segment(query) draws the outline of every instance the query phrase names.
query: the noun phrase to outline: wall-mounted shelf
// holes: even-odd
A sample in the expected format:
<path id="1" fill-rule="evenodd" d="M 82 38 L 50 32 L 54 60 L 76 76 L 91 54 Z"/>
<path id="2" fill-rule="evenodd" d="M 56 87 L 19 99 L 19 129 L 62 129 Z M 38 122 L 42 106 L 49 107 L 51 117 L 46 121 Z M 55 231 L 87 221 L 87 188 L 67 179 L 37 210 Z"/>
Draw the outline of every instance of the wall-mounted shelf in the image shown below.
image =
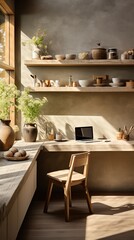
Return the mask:
<path id="1" fill-rule="evenodd" d="M 44 66 L 52 67 L 53 66 L 59 67 L 72 66 L 72 67 L 75 66 L 134 66 L 134 60 L 119 60 L 121 59 L 113 60 L 80 60 L 76 59 L 74 60 L 60 60 L 62 61 L 54 60 L 25 60 L 24 63 L 25 65 L 30 67 L 39 66 L 39 67 Z"/>
<path id="2" fill-rule="evenodd" d="M 122 87 L 34 87 L 36 88 L 31 88 L 30 92 L 75 92 L 79 93 L 86 92 L 101 92 L 99 93 L 106 92 L 134 92 L 134 88 Z"/>

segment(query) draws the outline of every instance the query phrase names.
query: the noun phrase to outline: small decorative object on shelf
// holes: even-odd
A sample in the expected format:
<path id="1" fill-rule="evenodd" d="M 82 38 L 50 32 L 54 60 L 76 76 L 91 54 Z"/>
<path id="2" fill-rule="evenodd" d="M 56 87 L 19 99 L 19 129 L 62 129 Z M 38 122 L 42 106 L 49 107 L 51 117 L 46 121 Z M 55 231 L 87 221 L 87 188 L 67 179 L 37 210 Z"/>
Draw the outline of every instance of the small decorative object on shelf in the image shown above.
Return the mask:
<path id="1" fill-rule="evenodd" d="M 78 54 L 78 59 L 82 60 L 86 60 L 89 59 L 89 53 L 87 52 L 82 52 Z"/>
<path id="2" fill-rule="evenodd" d="M 120 127 L 116 135 L 117 140 L 122 140 L 123 138 L 124 132 Z"/>
<path id="3" fill-rule="evenodd" d="M 122 53 L 121 56 L 121 60 L 125 60 L 128 59 L 128 52 L 126 51 Z"/>
<path id="4" fill-rule="evenodd" d="M 107 59 L 107 53 L 105 48 L 101 48 L 101 44 L 100 43 L 96 44 L 99 46 L 97 48 L 93 48 L 91 52 L 92 54 L 92 58 L 95 59 Z"/>
<path id="5" fill-rule="evenodd" d="M 55 87 L 60 87 L 60 80 L 50 80 L 50 86 Z"/>
<path id="6" fill-rule="evenodd" d="M 134 128 L 133 124 L 130 128 L 127 128 L 125 125 L 123 129 L 119 128 L 119 131 L 118 131 L 116 136 L 118 140 L 123 140 L 121 139 L 128 141 L 129 141 L 130 137 L 130 135 L 134 129 Z"/>
<path id="7" fill-rule="evenodd" d="M 51 43 L 51 41 L 48 41 L 47 38 L 47 34 L 45 30 L 43 30 L 43 31 L 39 28 L 33 37 L 29 40 L 22 42 L 23 47 L 24 46 L 29 45 L 32 47 L 32 58 L 35 59 L 40 59 L 40 58 L 43 54 L 43 58 L 45 56 L 48 56 L 48 47 Z M 49 54 L 49 58 L 50 60 L 50 56 Z"/>
<path id="8" fill-rule="evenodd" d="M 52 127 L 50 123 L 50 126 L 48 123 L 47 128 L 47 138 L 49 141 L 53 141 L 54 139 L 54 132 L 53 125 Z"/>
<path id="9" fill-rule="evenodd" d="M 65 55 L 63 54 L 56 54 L 55 56 L 56 60 L 59 60 L 60 61 L 65 59 Z"/>
<path id="10" fill-rule="evenodd" d="M 56 134 L 56 140 L 60 141 L 61 139 L 62 141 L 62 135 L 59 130 Z"/>
<path id="11" fill-rule="evenodd" d="M 52 55 L 42 55 L 41 58 L 41 60 L 49 60 L 53 59 Z"/>
<path id="12" fill-rule="evenodd" d="M 129 141 L 130 137 L 130 135 L 134 129 L 134 125 L 133 125 L 129 128 L 126 127 L 128 126 L 124 126 L 124 129 L 123 132 L 124 130 L 123 139 Z"/>
<path id="13" fill-rule="evenodd" d="M 131 80 L 126 82 L 126 87 L 133 88 L 134 88 L 134 80 Z"/>
<path id="14" fill-rule="evenodd" d="M 73 87 L 77 87 L 77 85 L 78 85 L 76 81 L 73 81 L 72 85 Z"/>
<path id="15" fill-rule="evenodd" d="M 65 56 L 67 60 L 72 60 L 76 58 L 76 54 L 66 54 Z"/>
<path id="16" fill-rule="evenodd" d="M 134 49 L 132 49 L 128 51 L 128 59 L 134 59 Z"/>
<path id="17" fill-rule="evenodd" d="M 118 55 L 117 50 L 116 48 L 109 48 L 108 51 L 108 58 L 109 60 L 114 59 L 118 59 Z"/>
<path id="18" fill-rule="evenodd" d="M 72 75 L 70 75 L 69 78 L 68 82 L 68 86 L 71 87 L 72 85 Z"/>
<path id="19" fill-rule="evenodd" d="M 44 86 L 47 87 L 51 87 L 51 85 L 50 80 L 44 80 Z"/>
<path id="20" fill-rule="evenodd" d="M 33 87 L 37 86 L 36 85 L 37 79 L 36 75 L 29 75 L 32 77 L 33 81 Z"/>

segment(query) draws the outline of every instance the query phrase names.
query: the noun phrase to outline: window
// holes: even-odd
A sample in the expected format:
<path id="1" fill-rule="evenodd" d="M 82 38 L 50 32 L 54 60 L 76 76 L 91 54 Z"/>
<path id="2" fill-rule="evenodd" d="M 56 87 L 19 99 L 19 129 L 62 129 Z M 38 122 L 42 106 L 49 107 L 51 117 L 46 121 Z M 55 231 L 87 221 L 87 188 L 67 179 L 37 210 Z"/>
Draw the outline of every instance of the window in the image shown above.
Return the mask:
<path id="1" fill-rule="evenodd" d="M 14 6 L 9 6 L 6 1 L 0 1 L 0 80 L 4 80 L 9 83 L 15 83 L 15 67 L 14 58 L 15 54 L 14 49 L 14 13 L 12 9 L 12 7 Z M 12 123 L 14 124 L 15 122 L 15 114 L 11 113 L 10 118 Z M 14 1 L 9 1 L 13 4 L 12 5 L 14 4 Z"/>

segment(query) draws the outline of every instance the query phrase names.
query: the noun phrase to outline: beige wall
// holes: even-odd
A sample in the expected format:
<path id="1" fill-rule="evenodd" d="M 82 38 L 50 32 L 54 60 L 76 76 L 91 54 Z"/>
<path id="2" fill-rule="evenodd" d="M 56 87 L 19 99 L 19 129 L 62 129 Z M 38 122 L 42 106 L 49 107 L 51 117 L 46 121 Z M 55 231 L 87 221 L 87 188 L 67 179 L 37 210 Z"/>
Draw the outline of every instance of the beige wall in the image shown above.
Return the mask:
<path id="1" fill-rule="evenodd" d="M 82 51 L 88 51 L 96 46 L 96 42 L 101 42 L 105 48 L 116 47 L 119 53 L 134 47 L 134 32 L 133 30 L 134 0 L 66 0 L 29 0 L 25 1 L 21 0 L 16 2 L 16 78 L 18 86 L 23 89 L 23 87 L 32 85 L 32 79 L 29 74 L 36 74 L 39 79 L 58 79 L 63 83 L 67 83 L 70 73 L 74 80 L 87 78 L 91 78 L 93 74 L 100 75 L 108 74 L 110 79 L 115 76 L 125 79 L 134 79 L 134 67 L 66 67 L 60 68 L 52 67 L 26 67 L 23 60 L 31 59 L 31 49 L 27 47 L 23 47 L 21 42 L 30 38 L 34 35 L 39 26 L 43 29 L 46 27 L 49 39 L 53 41 L 49 53 L 53 55 L 61 53 L 78 53 Z M 34 93 L 34 96 L 42 97 L 45 96 L 48 98 L 48 103 L 43 109 L 43 113 L 40 117 L 39 122 L 40 138 L 45 138 L 47 129 L 53 127 L 55 131 L 59 129 L 63 132 L 64 136 L 70 138 L 74 138 L 74 127 L 81 125 L 94 125 L 95 137 L 101 137 L 104 135 L 109 138 L 115 138 L 117 129 L 125 125 L 130 126 L 134 123 L 134 93 L 47 93 Z M 94 192 L 124 192 L 133 192 L 133 152 L 108 153 L 102 152 L 94 153 L 92 155 L 91 173 L 90 171 L 89 184 L 90 190 Z M 67 167 L 70 155 L 70 153 L 44 153 L 43 150 L 39 157 L 38 164 L 38 194 L 44 197 L 45 187 L 47 186 L 46 173 L 53 170 Z M 18 118 L 18 123 L 20 126 L 21 122 Z"/>
<path id="2" fill-rule="evenodd" d="M 35 33 L 39 26 L 47 29 L 49 39 L 53 41 L 49 52 L 53 55 L 60 53 L 76 53 L 83 51 L 89 51 L 91 48 L 96 47 L 96 43 L 100 41 L 104 47 L 117 47 L 119 54 L 123 51 L 133 47 L 134 38 L 133 25 L 134 4 L 133 0 L 116 0 L 112 1 L 102 0 L 97 1 L 81 0 L 71 1 L 73 0 L 64 1 L 60 0 L 44 1 L 35 1 L 28 0 L 26 3 L 22 0 L 16 3 L 17 12 L 16 21 L 16 35 L 17 33 L 16 45 L 17 49 L 16 54 L 16 73 L 17 83 L 21 88 L 32 85 L 32 79 L 29 74 L 36 74 L 39 79 L 58 79 L 63 83 L 67 83 L 70 74 L 72 74 L 74 80 L 92 78 L 92 75 L 103 75 L 108 74 L 110 79 L 115 76 L 125 79 L 134 79 L 134 71 L 133 67 L 70 67 L 63 68 L 49 67 L 26 67 L 23 60 L 31 59 L 31 49 L 27 47 L 22 46 L 21 42 L 32 37 Z M 46 137 L 46 126 L 52 126 L 55 130 L 60 129 L 66 137 L 74 138 L 74 127 L 81 125 L 94 125 L 95 137 L 101 137 L 104 135 L 109 138 L 115 138 L 117 129 L 126 125 L 129 127 L 134 123 L 134 93 L 47 93 L 43 93 L 35 93 L 34 96 L 46 96 L 48 99 L 48 104 L 44 107 L 42 115 L 39 120 L 40 138 Z M 133 134 L 130 138 L 134 138 Z"/>

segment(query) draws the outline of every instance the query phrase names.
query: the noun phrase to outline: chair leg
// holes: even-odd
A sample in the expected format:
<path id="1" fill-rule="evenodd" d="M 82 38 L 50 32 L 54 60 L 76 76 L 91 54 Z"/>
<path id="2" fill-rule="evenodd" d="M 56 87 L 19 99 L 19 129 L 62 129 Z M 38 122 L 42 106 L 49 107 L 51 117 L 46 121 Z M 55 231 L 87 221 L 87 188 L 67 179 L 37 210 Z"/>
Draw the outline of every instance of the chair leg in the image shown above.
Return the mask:
<path id="1" fill-rule="evenodd" d="M 69 206 L 72 207 L 72 203 L 71 194 L 71 189 L 70 187 L 69 196 Z"/>
<path id="2" fill-rule="evenodd" d="M 49 180 L 47 194 L 46 199 L 44 207 L 44 213 L 47 213 L 49 201 L 50 201 L 51 193 L 52 193 L 53 183 L 51 180 Z"/>
<path id="3" fill-rule="evenodd" d="M 64 189 L 64 196 L 65 210 L 65 219 L 68 223 L 69 219 L 69 208 L 70 198 L 69 193 L 66 192 L 66 189 Z"/>
<path id="4" fill-rule="evenodd" d="M 85 184 L 85 182 L 81 185 L 84 187 L 86 199 L 89 211 L 89 213 L 93 213 L 91 202 L 91 199 L 89 193 L 88 188 Z"/>

